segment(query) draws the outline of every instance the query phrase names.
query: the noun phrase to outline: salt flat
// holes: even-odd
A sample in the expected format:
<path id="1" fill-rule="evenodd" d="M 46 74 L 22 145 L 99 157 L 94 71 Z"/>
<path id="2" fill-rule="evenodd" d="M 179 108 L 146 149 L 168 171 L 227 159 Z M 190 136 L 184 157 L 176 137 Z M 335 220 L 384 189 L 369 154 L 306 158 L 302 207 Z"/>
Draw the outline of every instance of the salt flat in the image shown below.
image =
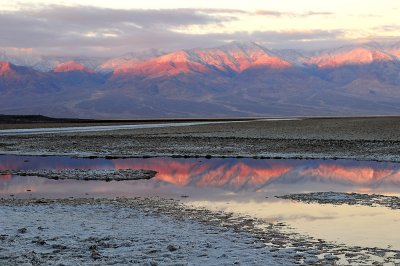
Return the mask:
<path id="1" fill-rule="evenodd" d="M 205 156 L 284 158 L 317 158 L 370 160 L 387 161 L 400 161 L 400 117 L 370 117 L 368 118 L 320 118 L 296 120 L 258 121 L 237 122 L 150 128 L 123 129 L 117 130 L 68 133 L 0 136 L 0 154 L 41 155 L 59 155 L 109 157 L 184 156 L 188 157 Z"/>

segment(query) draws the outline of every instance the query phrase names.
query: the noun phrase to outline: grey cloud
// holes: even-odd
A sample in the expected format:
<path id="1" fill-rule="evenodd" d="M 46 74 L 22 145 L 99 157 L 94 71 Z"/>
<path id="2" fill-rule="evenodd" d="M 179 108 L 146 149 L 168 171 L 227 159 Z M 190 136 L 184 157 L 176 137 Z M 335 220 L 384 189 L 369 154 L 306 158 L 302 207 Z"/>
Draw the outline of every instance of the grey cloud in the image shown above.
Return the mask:
<path id="1" fill-rule="evenodd" d="M 265 40 L 265 44 L 270 46 L 276 49 L 290 49 L 294 48 L 306 50 L 318 50 L 338 47 L 352 44 L 352 41 L 345 38 L 344 37 L 346 34 L 345 30 L 328 30 L 327 31 L 321 30 L 297 31 L 285 32 L 262 32 L 258 33 L 261 39 Z"/>
<path id="2" fill-rule="evenodd" d="M 188 8 L 182 8 L 179 10 L 184 10 L 204 13 L 215 14 L 249 14 L 250 12 L 244 10 L 236 9 L 217 8 L 202 8 L 198 9 Z"/>
<path id="3" fill-rule="evenodd" d="M 299 15 L 305 17 L 316 16 L 331 16 L 335 14 L 336 13 L 330 12 L 320 12 L 309 11 L 309 12 L 302 13 Z"/>
<path id="4" fill-rule="evenodd" d="M 329 31 L 317 30 L 310 30 L 308 31 L 259 31 L 248 33 L 250 32 L 237 32 L 229 34 L 216 34 L 208 35 L 208 37 L 225 41 L 235 40 L 252 41 L 268 44 L 268 46 L 276 47 L 283 46 L 292 46 L 293 48 L 293 43 L 320 41 L 331 41 L 341 39 L 345 32 L 342 30 L 333 30 Z"/>
<path id="5" fill-rule="evenodd" d="M 364 18 L 380 18 L 384 17 L 382 15 L 374 14 L 363 14 L 359 15 L 352 15 L 354 16 Z"/>
<path id="6" fill-rule="evenodd" d="M 373 42 L 377 42 L 381 44 L 387 44 L 400 43 L 400 36 L 376 36 L 368 38 L 368 41 Z M 360 41 L 364 41 L 365 43 L 365 39 L 358 40 Z"/>
<path id="7" fill-rule="evenodd" d="M 222 45 L 232 41 L 249 41 L 253 42 L 254 41 L 263 44 L 267 47 L 272 49 L 291 48 L 311 49 L 328 48 L 340 45 L 349 44 L 349 42 L 342 39 L 344 31 L 340 30 L 330 31 L 315 30 L 311 31 L 258 31 L 250 33 L 248 32 L 222 33 L 205 34 L 201 35 L 193 34 L 182 34 L 174 36 L 180 42 L 170 43 L 172 50 L 184 48 L 203 47 L 203 48 Z M 168 35 L 164 38 L 171 38 Z"/>
<path id="8" fill-rule="evenodd" d="M 310 11 L 301 13 L 289 12 L 284 12 L 269 10 L 258 10 L 254 12 L 254 15 L 270 16 L 277 17 L 281 17 L 285 16 L 292 17 L 303 17 L 322 16 L 330 16 L 335 14 L 331 12 L 320 12 Z"/>
<path id="9" fill-rule="evenodd" d="M 257 41 L 263 43 L 272 48 L 287 47 L 308 43 L 334 42 L 343 33 L 339 31 L 301 31 L 283 32 L 271 31 L 223 33 L 203 34 L 192 34 L 174 31 L 176 28 L 194 25 L 217 25 L 236 18 L 237 14 L 249 14 L 245 11 L 232 9 L 177 9 L 155 10 L 121 10 L 81 7 L 51 6 L 43 9 L 33 8 L 10 12 L 0 12 L 0 47 L 33 48 L 42 53 L 64 55 L 77 55 L 81 54 L 96 55 L 119 55 L 123 53 L 151 48 L 155 48 L 168 51 L 198 47 L 209 47 L 221 45 L 231 41 Z"/>
<path id="10" fill-rule="evenodd" d="M 390 24 L 392 25 L 384 25 L 377 27 L 373 28 L 373 30 L 389 32 L 398 31 L 400 31 L 400 25 L 394 24 Z"/>
<path id="11" fill-rule="evenodd" d="M 176 34 L 171 34 L 171 29 L 179 27 L 185 27 L 193 25 L 215 25 L 235 19 L 231 14 L 241 12 L 237 10 L 223 9 L 207 9 L 203 10 L 189 9 L 176 9 L 146 10 L 142 9 L 126 10 L 105 9 L 81 6 L 77 7 L 57 6 L 49 6 L 45 8 L 28 8 L 17 11 L 5 12 L 0 12 L 0 47 L 30 47 L 42 50 L 64 50 L 64 47 L 74 47 L 73 51 L 93 47 L 108 47 L 115 45 L 116 53 L 122 40 L 143 38 L 152 39 L 155 34 L 163 36 L 167 34 L 174 38 Z M 149 41 L 146 45 L 155 45 Z"/>
<path id="12" fill-rule="evenodd" d="M 195 9 L 191 8 L 169 9 L 159 9 L 161 10 L 149 9 L 121 10 L 96 8 L 84 6 L 77 7 L 53 6 L 43 9 L 28 9 L 25 11 L 34 17 L 48 19 L 55 21 L 79 24 L 80 25 L 85 24 L 89 26 L 97 26 L 112 25 L 116 23 L 127 23 L 132 22 L 138 25 L 144 26 L 159 25 L 163 24 L 165 25 L 174 26 L 215 23 L 239 19 L 234 16 L 226 16 L 227 14 L 234 15 L 246 14 L 247 15 L 259 15 L 279 17 L 285 16 L 296 17 L 327 16 L 334 15 L 332 12 L 320 12 L 310 11 L 301 13 L 289 12 L 284 12 L 272 10 L 266 10 L 248 11 L 237 9 L 205 8 Z"/>
<path id="13" fill-rule="evenodd" d="M 343 35 L 344 31 L 340 30 L 331 30 L 327 31 L 321 30 L 308 30 L 304 31 L 271 31 L 257 32 L 253 33 L 254 36 L 260 38 L 264 38 L 275 42 L 284 41 L 312 40 L 321 39 L 335 39 Z"/>
<path id="14" fill-rule="evenodd" d="M 69 25 L 78 25 L 82 27 L 101 27 L 125 24 L 131 24 L 143 27 L 151 27 L 155 25 L 178 26 L 207 24 L 221 22 L 234 19 L 230 17 L 212 15 L 213 13 L 209 10 L 205 12 L 201 12 L 201 10 L 191 9 L 133 9 L 129 10 L 117 9 L 108 9 L 83 6 L 74 7 L 60 6 L 51 6 L 43 9 L 27 9 L 17 12 L 16 16 L 21 14 L 34 19 L 48 21 L 51 23 L 66 23 Z M 214 10 L 214 13 L 228 12 L 230 10 Z"/>
<path id="15" fill-rule="evenodd" d="M 276 11 L 268 10 L 258 10 L 254 12 L 255 15 L 259 15 L 270 16 L 278 17 L 290 14 L 291 14 L 293 13 L 288 13 Z"/>

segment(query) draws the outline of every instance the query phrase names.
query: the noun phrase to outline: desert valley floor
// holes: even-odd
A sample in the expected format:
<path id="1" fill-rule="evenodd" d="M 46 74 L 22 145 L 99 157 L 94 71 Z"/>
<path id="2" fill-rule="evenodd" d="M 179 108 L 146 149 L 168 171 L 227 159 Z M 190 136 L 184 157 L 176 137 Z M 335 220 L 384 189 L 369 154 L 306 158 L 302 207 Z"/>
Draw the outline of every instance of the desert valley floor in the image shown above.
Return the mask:
<path id="1" fill-rule="evenodd" d="M 260 119 L 232 122 L 227 121 L 129 128 L 116 128 L 68 131 L 62 130 L 67 124 L 3 125 L 0 136 L 0 264 L 5 265 L 84 265 L 122 264 L 145 265 L 345 265 L 400 265 L 400 232 L 398 228 L 400 203 L 400 117 L 370 117 L 366 118 L 300 118 L 285 120 Z M 40 128 L 51 128 L 50 132 Z"/>

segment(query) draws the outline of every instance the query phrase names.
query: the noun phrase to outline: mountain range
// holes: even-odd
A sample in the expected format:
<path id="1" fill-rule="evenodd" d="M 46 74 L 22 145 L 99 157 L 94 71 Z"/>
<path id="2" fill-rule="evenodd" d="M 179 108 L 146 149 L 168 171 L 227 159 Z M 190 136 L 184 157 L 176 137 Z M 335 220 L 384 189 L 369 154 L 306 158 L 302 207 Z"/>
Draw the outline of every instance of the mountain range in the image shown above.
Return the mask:
<path id="1" fill-rule="evenodd" d="M 30 50 L 14 49 L 0 49 L 0 114 L 37 114 L 60 117 L 101 118 L 168 117 L 274 116 L 367 115 L 393 115 L 400 114 L 400 43 L 385 46 L 375 43 L 355 45 L 317 51 L 289 50 L 272 50 L 255 43 L 232 43 L 214 48 L 181 50 L 167 53 L 159 50 L 150 50 L 111 58 L 101 57 L 84 57 L 43 56 Z"/>

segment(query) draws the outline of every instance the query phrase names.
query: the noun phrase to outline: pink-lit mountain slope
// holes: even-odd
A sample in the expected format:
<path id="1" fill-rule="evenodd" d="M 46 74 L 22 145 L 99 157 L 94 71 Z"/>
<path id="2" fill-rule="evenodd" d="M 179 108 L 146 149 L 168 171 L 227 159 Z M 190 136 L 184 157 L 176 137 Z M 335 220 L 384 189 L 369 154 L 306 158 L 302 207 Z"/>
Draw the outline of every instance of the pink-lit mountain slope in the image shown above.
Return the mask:
<path id="1" fill-rule="evenodd" d="M 395 56 L 387 52 L 382 48 L 377 45 L 364 45 L 360 46 L 353 46 L 343 47 L 338 49 L 326 50 L 322 51 L 311 57 L 307 59 L 303 59 L 305 64 L 315 65 L 321 68 L 334 68 L 343 66 L 348 65 L 363 65 L 375 63 L 380 62 L 386 62 L 396 60 Z"/>
<path id="2" fill-rule="evenodd" d="M 16 76 L 16 72 L 11 68 L 11 64 L 8 62 L 0 61 L 0 76 L 5 78 L 6 77 L 11 77 Z"/>
<path id="3" fill-rule="evenodd" d="M 390 46 L 386 49 L 387 52 L 396 57 L 399 59 L 400 59 L 400 42 L 398 43 L 396 43 Z"/>
<path id="4" fill-rule="evenodd" d="M 233 71 L 238 73 L 250 68 L 255 68 L 262 67 L 274 69 L 282 69 L 291 67 L 291 64 L 278 56 L 271 51 L 255 43 L 232 43 L 232 44 L 223 46 L 218 48 L 206 49 L 194 49 L 193 51 L 203 62 L 224 72 L 229 72 Z"/>
<path id="5" fill-rule="evenodd" d="M 74 61 L 69 61 L 62 63 L 57 66 L 53 69 L 53 72 L 57 73 L 72 72 L 79 72 L 94 73 L 94 70 L 88 68 L 83 65 L 78 63 Z"/>
<path id="6" fill-rule="evenodd" d="M 117 57 L 108 59 L 103 62 L 95 68 L 99 72 L 107 73 L 115 71 L 117 69 L 124 69 L 131 68 L 136 65 L 166 54 L 163 52 L 155 49 L 151 49 L 140 52 L 124 54 L 124 55 Z"/>
<path id="7" fill-rule="evenodd" d="M 314 52 L 295 50 L 271 50 L 254 43 L 232 43 L 220 47 L 183 50 L 167 53 L 151 50 L 146 52 L 127 54 L 121 57 L 103 59 L 79 57 L 69 59 L 65 57 L 47 57 L 25 60 L 19 56 L 16 61 L 36 64 L 32 66 L 18 66 L 12 63 L 15 55 L 2 56 L 11 60 L 0 64 L 0 113 L 11 114 L 40 114 L 52 116 L 119 118 L 140 117 L 177 117 L 287 115 L 374 115 L 400 114 L 400 63 L 397 52 L 400 48 L 399 44 L 384 46 L 370 44 L 350 46 Z"/>
<path id="8" fill-rule="evenodd" d="M 37 93 L 54 92 L 59 89 L 54 83 L 52 77 L 46 73 L 40 72 L 28 67 L 14 65 L 8 62 L 0 62 L 0 90 L 2 93 L 1 97 L 7 100 L 7 95 L 12 96 L 16 96 L 19 94 L 24 94 L 28 95 L 32 93 Z"/>
<path id="9" fill-rule="evenodd" d="M 275 55 L 270 51 L 254 43 L 243 44 L 239 43 L 235 43 L 221 47 L 209 49 L 202 49 L 182 50 L 151 59 L 144 62 L 132 62 L 132 64 L 125 64 L 118 67 L 114 70 L 114 75 L 136 75 L 154 78 L 164 76 L 175 76 L 181 74 L 190 74 L 235 73 L 239 73 L 250 68 L 259 68 L 261 67 L 275 69 L 282 69 L 291 67 L 291 64 Z"/>

